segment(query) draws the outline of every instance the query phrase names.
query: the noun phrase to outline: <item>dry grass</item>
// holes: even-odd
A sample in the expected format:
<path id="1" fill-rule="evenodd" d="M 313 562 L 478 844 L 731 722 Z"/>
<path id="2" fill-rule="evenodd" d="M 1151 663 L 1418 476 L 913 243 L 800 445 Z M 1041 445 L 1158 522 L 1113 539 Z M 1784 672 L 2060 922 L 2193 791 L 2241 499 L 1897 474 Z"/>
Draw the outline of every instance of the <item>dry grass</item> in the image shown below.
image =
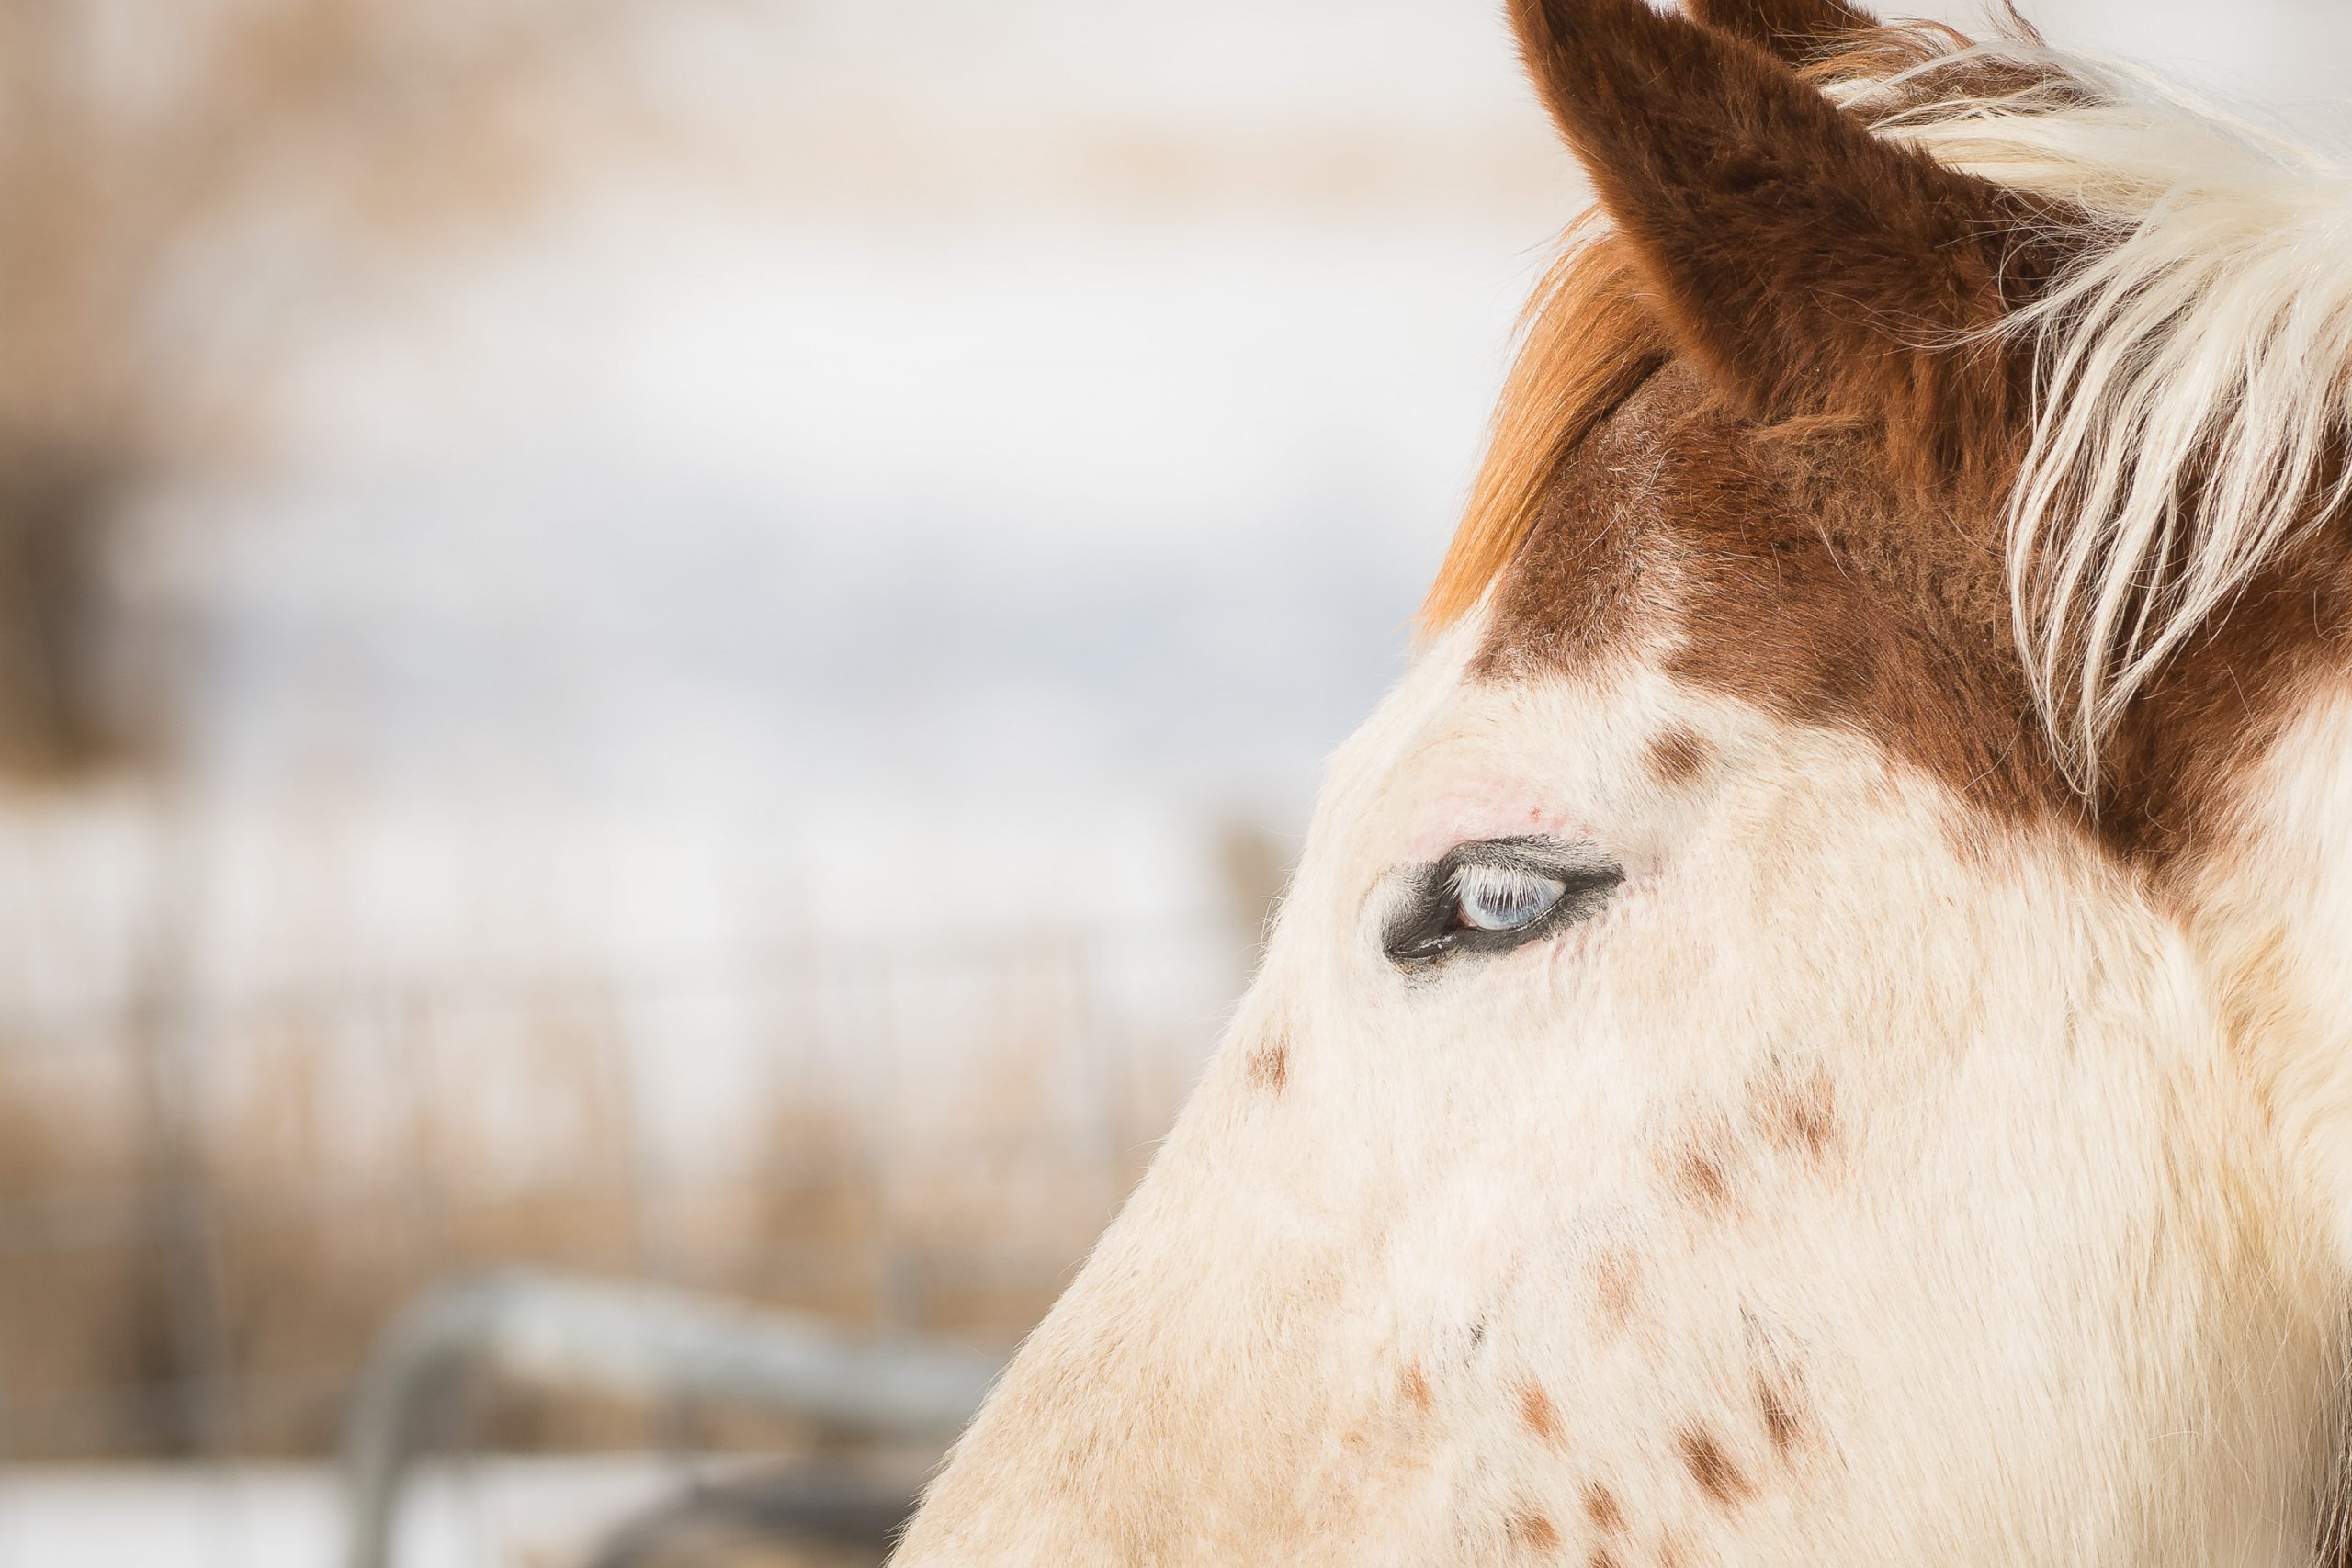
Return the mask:
<path id="1" fill-rule="evenodd" d="M 494 1034 L 422 1013 L 369 1046 L 381 1081 L 356 1095 L 376 1111 L 355 1131 L 352 1043 L 322 1018 L 277 1017 L 238 1041 L 238 1072 L 209 1075 L 200 1102 L 159 1108 L 141 1092 L 138 1054 L 111 1041 L 0 1050 L 0 1453 L 23 1460 L 182 1453 L 313 1454 L 328 1450 L 365 1351 L 399 1305 L 435 1281 L 482 1267 L 525 1265 L 666 1281 L 821 1314 L 849 1326 L 930 1330 L 1007 1347 L 1041 1312 L 1136 1173 L 1182 1086 L 1178 1070 L 1115 1074 L 1072 1104 L 1069 1032 L 1016 979 L 1001 983 L 990 1048 L 976 1055 L 913 1128 L 882 1129 L 857 1094 L 802 1072 L 767 1090 L 765 1156 L 747 1170 L 650 1181 L 609 1011 L 574 998 L 504 1019 Z M 471 1419 L 476 1441 L 515 1448 L 578 1449 L 675 1440 L 802 1450 L 816 1436 L 742 1411 L 653 1410 L 551 1393 L 508 1391 Z M 481 1064 L 496 1054 L 534 1095 L 526 1150 L 482 1107 Z M 156 1152 L 176 1141 L 186 1151 L 176 1165 Z"/>

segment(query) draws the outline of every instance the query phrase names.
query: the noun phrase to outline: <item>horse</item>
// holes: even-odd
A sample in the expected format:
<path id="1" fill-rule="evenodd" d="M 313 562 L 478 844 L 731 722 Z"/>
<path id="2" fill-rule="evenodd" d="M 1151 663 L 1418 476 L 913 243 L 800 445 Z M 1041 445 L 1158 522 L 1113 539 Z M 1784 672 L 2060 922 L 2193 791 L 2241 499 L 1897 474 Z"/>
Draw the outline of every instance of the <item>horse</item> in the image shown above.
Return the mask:
<path id="1" fill-rule="evenodd" d="M 894 1560 L 902 1568 L 1066 1564 L 1468 1565 L 2305 1564 L 2343 1561 L 2352 1284 L 2352 185 L 2311 152 L 2137 69 L 2050 47 L 2013 16 L 1981 41 L 1931 25 L 1886 26 L 1840 0 L 1510 0 L 1528 73 L 1595 193 L 1532 301 L 1485 460 L 1399 684 L 1333 759 L 1261 967 L 1153 1166 L 937 1474 Z"/>

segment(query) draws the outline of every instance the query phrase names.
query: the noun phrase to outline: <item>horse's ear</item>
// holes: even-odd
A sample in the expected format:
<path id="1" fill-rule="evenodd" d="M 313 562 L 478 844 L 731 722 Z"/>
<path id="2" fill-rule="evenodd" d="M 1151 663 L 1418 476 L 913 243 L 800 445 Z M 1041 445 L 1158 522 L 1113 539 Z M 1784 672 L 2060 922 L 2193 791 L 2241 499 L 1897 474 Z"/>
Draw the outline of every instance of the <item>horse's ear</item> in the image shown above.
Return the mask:
<path id="1" fill-rule="evenodd" d="M 1644 0 L 1510 0 L 1522 50 L 1538 87 L 1634 254 L 1673 338 L 1749 413 L 1769 421 L 1820 413 L 1882 422 L 1939 469 L 1968 463 L 1977 433 L 2013 417 L 2020 390 L 2013 368 L 1962 340 L 2000 320 L 2029 222 L 2013 197 L 1995 186 L 1874 136 L 1772 54 L 1732 31 L 1653 10 Z M 1820 5 L 1721 2 L 1705 7 L 1712 17 L 1824 14 Z"/>

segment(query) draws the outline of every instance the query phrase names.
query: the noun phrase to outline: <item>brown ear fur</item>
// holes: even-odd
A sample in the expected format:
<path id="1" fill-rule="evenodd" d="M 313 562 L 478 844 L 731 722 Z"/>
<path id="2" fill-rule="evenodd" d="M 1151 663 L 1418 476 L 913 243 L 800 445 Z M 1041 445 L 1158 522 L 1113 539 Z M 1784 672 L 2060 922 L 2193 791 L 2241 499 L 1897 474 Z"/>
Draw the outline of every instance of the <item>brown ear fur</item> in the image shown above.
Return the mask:
<path id="1" fill-rule="evenodd" d="M 1738 36 L 1798 66 L 1878 27 L 1876 19 L 1840 0 L 1685 0 L 1689 15 L 1701 24 Z"/>
<path id="2" fill-rule="evenodd" d="M 2030 215 L 2007 192 L 1871 136 L 1780 60 L 1742 38 L 1652 10 L 1643 0 L 1510 0 L 1529 70 L 1614 222 L 1629 240 L 1675 340 L 1749 416 L 1771 423 L 1819 415 L 1883 423 L 1902 455 L 1942 478 L 2001 458 L 1982 437 L 2010 426 L 2024 402 L 2024 367 L 1963 339 L 1998 321 L 2009 307 L 2004 292 L 2035 269 L 2020 238 Z"/>

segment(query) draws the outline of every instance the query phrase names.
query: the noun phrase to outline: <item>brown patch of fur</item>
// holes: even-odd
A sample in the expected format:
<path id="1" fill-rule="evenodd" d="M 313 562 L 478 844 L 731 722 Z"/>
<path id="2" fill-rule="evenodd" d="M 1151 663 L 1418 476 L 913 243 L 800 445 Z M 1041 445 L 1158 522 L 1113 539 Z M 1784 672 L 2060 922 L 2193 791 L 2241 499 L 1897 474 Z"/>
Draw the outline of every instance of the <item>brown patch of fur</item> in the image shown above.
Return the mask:
<path id="1" fill-rule="evenodd" d="M 1477 673 L 1494 680 L 1587 668 L 1623 649 L 1643 628 L 1678 623 L 1694 630 L 1669 656 L 1668 673 L 1693 687 L 1742 701 L 1790 724 L 1856 732 L 1947 787 L 1983 821 L 2061 823 L 2096 837 L 2119 859 L 2163 875 L 2222 829 L 2237 778 L 2275 742 L 2314 685 L 2352 673 L 2343 632 L 2352 625 L 2352 554 L 2341 531 L 2314 530 L 2257 576 L 2232 607 L 2156 675 L 2109 748 L 2096 816 L 2067 784 L 2033 713 L 2011 627 L 1996 497 L 1969 505 L 1907 488 L 1889 473 L 1871 444 L 1850 434 L 1783 441 L 1736 416 L 1685 366 L 1657 374 L 1571 457 L 1511 570 L 1501 583 Z M 1962 821 L 1956 849 L 1984 840 L 1981 830 Z"/>
<path id="2" fill-rule="evenodd" d="M 1630 1321 L 1640 1283 L 1641 1266 L 1638 1255 L 1623 1246 L 1609 1246 L 1600 1250 L 1594 1266 L 1596 1298 L 1603 1326 L 1611 1331 L 1622 1330 Z"/>
<path id="3" fill-rule="evenodd" d="M 2030 366 L 2008 351 L 1940 348 L 1997 325 L 2019 292 L 2051 271 L 2037 209 L 2024 198 L 1872 133 L 1780 61 L 1735 37 L 1631 0 L 1510 0 L 1522 50 L 1543 96 L 1653 288 L 1650 297 L 1676 343 L 1747 416 L 1766 423 L 1826 414 L 1886 435 L 1888 451 L 1913 478 L 1983 478 L 1984 454 L 1962 436 L 2010 425 L 2028 409 Z"/>
<path id="4" fill-rule="evenodd" d="M 1521 1418 L 1529 1430 L 1549 1446 L 1556 1446 L 1562 1434 L 1555 1407 L 1546 1391 L 1532 1380 L 1520 1382 L 1515 1390 Z"/>
<path id="5" fill-rule="evenodd" d="M 1421 634 L 1433 636 L 1467 614 L 1509 564 L 1533 526 L 1559 462 L 1666 356 L 1662 335 L 1651 313 L 1639 302 L 1631 255 L 1608 235 L 1590 211 L 1570 225 L 1560 254 L 1540 284 L 1521 321 L 1521 344 L 1500 400 L 1468 507 L 1419 614 Z"/>
<path id="6" fill-rule="evenodd" d="M 2318 687 L 2341 684 L 2352 671 L 2346 627 L 2352 627 L 2352 554 L 2343 527 L 2313 529 L 2265 570 L 2156 676 L 2125 720 L 2108 752 L 2102 777 L 2100 826 L 2109 842 L 2130 860 L 2166 875 L 2181 869 L 2196 849 L 2225 835 L 2232 803 L 2243 776 L 2280 738 Z"/>
<path id="7" fill-rule="evenodd" d="M 1893 103 L 1871 99 L 1871 116 L 1926 108 L 1956 96 L 1996 98 L 2030 93 L 2046 102 L 2082 102 L 2088 96 L 2083 85 L 2058 70 L 2011 58 L 1965 58 L 1975 40 L 1946 23 L 1908 19 L 1893 27 L 1873 23 L 1827 40 L 1798 58 L 1782 51 L 1806 81 L 1820 85 L 1841 81 L 1883 81 L 1914 72 Z M 2022 41 L 2039 45 L 2046 40 L 2009 5 L 2002 22 L 2005 32 Z"/>
<path id="8" fill-rule="evenodd" d="M 1751 1494 L 1750 1483 L 1716 1438 L 1704 1427 L 1692 1427 L 1679 1434 L 1678 1448 L 1687 1470 L 1713 1502 L 1726 1508 L 1737 1506 Z"/>
<path id="9" fill-rule="evenodd" d="M 1425 1414 L 1432 1407 L 1432 1393 L 1424 1370 L 1419 1362 L 1414 1362 L 1407 1368 L 1402 1380 L 1402 1390 L 1407 1400 L 1417 1410 Z"/>
<path id="10" fill-rule="evenodd" d="M 1619 1568 L 1618 1559 L 1607 1547 L 1596 1548 L 1588 1560 L 1587 1568 Z"/>
<path id="11" fill-rule="evenodd" d="M 1806 1381 L 1802 1363 L 1790 1341 L 1770 1316 L 1744 1308 L 1740 1314 L 1754 1368 L 1754 1395 L 1758 1416 L 1770 1449 L 1784 1462 L 1792 1461 L 1797 1451 L 1811 1443 L 1815 1420 L 1809 1411 Z"/>
<path id="12" fill-rule="evenodd" d="M 1608 1535 L 1622 1534 L 1626 1525 L 1621 1504 L 1613 1493 L 1606 1486 L 1598 1483 L 1588 1483 L 1583 1490 L 1583 1501 L 1586 1514 L 1595 1529 Z"/>
<path id="13" fill-rule="evenodd" d="M 1804 1417 L 1789 1397 L 1768 1378 L 1759 1374 L 1757 1382 L 1758 1404 L 1768 1438 L 1776 1452 L 1785 1459 L 1804 1441 L 1807 1430 Z"/>
<path id="14" fill-rule="evenodd" d="M 1706 1145 L 1695 1139 L 1677 1146 L 1668 1170 L 1676 1190 L 1688 1201 L 1713 1214 L 1727 1213 L 1733 1203 L 1733 1184 L 1724 1160 L 1708 1145 L 1721 1141 L 1710 1139 Z"/>
<path id="15" fill-rule="evenodd" d="M 1802 1155 L 1816 1161 L 1826 1158 L 1835 1146 L 1838 1137 L 1834 1086 L 1817 1066 L 1801 1078 L 1781 1073 L 1772 1076 L 1758 1089 L 1751 1109 L 1756 1124 L 1769 1141 L 1784 1153 Z"/>
<path id="16" fill-rule="evenodd" d="M 1529 1512 L 1515 1516 L 1507 1529 L 1513 1542 L 1533 1551 L 1549 1552 L 1556 1551 L 1561 1546 L 1559 1532 L 1549 1517 L 1539 1512 Z"/>
<path id="17" fill-rule="evenodd" d="M 1645 752 L 1645 763 L 1650 775 L 1662 784 L 1672 788 L 1687 785 L 1704 773 L 1713 761 L 1717 750 L 1709 739 L 1687 728 L 1678 727 L 1668 729 L 1652 739 Z"/>
<path id="18" fill-rule="evenodd" d="M 1686 13 L 1704 25 L 1732 33 L 1775 53 L 1792 64 L 1799 64 L 1876 27 L 1874 20 L 1838 0 L 1686 0 Z"/>
<path id="19" fill-rule="evenodd" d="M 1289 1047 L 1286 1040 L 1278 1039 L 1251 1050 L 1246 1061 L 1248 1074 L 1251 1083 L 1271 1093 L 1279 1095 L 1286 1087 L 1289 1077 Z"/>
<path id="20" fill-rule="evenodd" d="M 1951 218 L 1980 198 L 1871 139 L 1782 67 L 1634 3 L 1589 5 L 1573 47 L 1557 39 L 1541 0 L 1516 0 L 1528 57 L 1623 232 L 1587 242 L 1536 304 L 1536 322 L 1497 424 L 1520 433 L 1491 454 L 1486 491 L 1520 497 L 1509 516 L 1474 506 L 1449 568 L 1510 560 L 1480 672 L 1497 676 L 1589 664 L 1671 617 L 1690 628 L 1673 673 L 1786 718 L 1893 738 L 1908 760 L 2001 809 L 2067 807 L 2073 798 L 2041 748 L 2010 639 L 2007 588 L 1994 514 L 2017 459 L 2015 422 L 1931 386 L 1965 367 L 1888 344 L 1885 327 L 1920 313 L 1904 300 L 1948 264 L 1898 247 L 1860 265 L 1872 241 L 1854 226 L 1862 211 L 1891 220 L 1923 204 Z M 1570 356 L 1548 372 L 1542 359 L 1564 353 L 1546 320 L 1623 305 L 1634 273 L 1654 280 L 1646 299 L 1692 363 L 1657 377 L 1655 343 L 1616 319 L 1607 357 L 1652 378 L 1630 397 Z M 1836 411 L 1917 395 L 1912 419 L 1942 434 L 1996 432 L 1959 464 L 1927 462 Z M 1990 279 L 1969 272 L 1928 314 L 1950 327 L 1996 320 L 2004 302 Z M 1740 132 L 1687 107 L 1720 103 L 1724 120 L 1758 104 L 1789 144 L 1730 149 Z M 1611 392 L 1561 411 L 1528 391 L 1576 373 Z M 1430 625 L 1476 601 L 1478 591 L 1453 580 L 1430 599 Z M 1857 364 L 1905 380 L 1902 392 L 1837 387 Z M 1999 482 L 1946 483 L 1957 468 L 1997 474 Z M 1838 222 L 1810 213 L 1816 197 L 1849 207 Z M 1590 276 L 1610 280 L 1589 307 L 1574 293 Z M 1838 322 L 1815 320 L 1826 294 Z"/>
<path id="21" fill-rule="evenodd" d="M 2062 822 L 2162 878 L 2222 826 L 2236 781 L 2281 730 L 2317 679 L 2352 675 L 2340 634 L 2352 621 L 2352 557 L 2344 530 L 2312 530 L 2262 573 L 2154 680 L 2103 759 L 2101 800 L 2093 814 L 2062 775 L 2033 713 L 2012 632 L 2000 511 L 2023 451 L 2022 364 L 1989 365 L 1905 335 L 1993 321 L 2047 276 L 2056 253 L 1985 261 L 1983 232 L 2015 219 L 1999 197 L 1873 142 L 1773 59 L 1628 0 L 1582 0 L 1572 42 L 1555 29 L 1546 0 L 1514 0 L 1530 60 L 1618 227 L 1586 231 L 1540 294 L 1475 503 L 1424 613 L 1425 627 L 1441 628 L 1493 588 L 1495 615 L 1476 670 L 1492 679 L 1583 668 L 1624 653 L 1644 633 L 1684 627 L 1669 674 L 1790 723 L 1862 734 L 1975 809 L 1955 825 L 1955 847 L 1984 854 L 1995 823 Z M 1948 56 L 1964 39 L 1925 25 L 1849 36 L 1814 78 L 1874 76 Z M 1837 9 L 1807 0 L 1703 0 L 1707 18 L 1750 39 L 1804 31 Z M 1682 358 L 1658 372 L 1669 341 Z"/>
<path id="22" fill-rule="evenodd" d="M 2038 729 L 2011 636 L 2005 571 L 1989 502 L 1975 521 L 1886 475 L 1871 444 L 1853 434 L 1774 441 L 1724 406 L 1692 369 L 1677 365 L 1655 378 L 1566 464 L 1542 522 L 1498 590 L 1479 673 L 1498 679 L 1587 666 L 1647 627 L 1678 622 L 1690 630 L 1668 659 L 1668 673 L 1694 687 L 1742 700 L 1790 723 L 1863 733 L 1996 817 L 2081 815 Z"/>

